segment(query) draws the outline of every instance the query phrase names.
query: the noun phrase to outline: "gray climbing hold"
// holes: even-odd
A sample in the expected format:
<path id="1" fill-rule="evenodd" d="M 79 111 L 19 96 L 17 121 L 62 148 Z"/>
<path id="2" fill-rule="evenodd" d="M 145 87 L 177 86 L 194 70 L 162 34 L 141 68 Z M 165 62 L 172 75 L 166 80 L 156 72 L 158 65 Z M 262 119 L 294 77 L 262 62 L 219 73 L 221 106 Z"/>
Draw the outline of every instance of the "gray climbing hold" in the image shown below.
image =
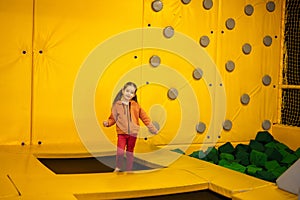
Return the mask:
<path id="1" fill-rule="evenodd" d="M 225 120 L 223 123 L 223 129 L 227 131 L 231 130 L 232 128 L 232 122 L 229 120 Z"/>
<path id="2" fill-rule="evenodd" d="M 235 25 L 235 20 L 232 18 L 230 18 L 226 20 L 226 28 L 230 30 L 234 29 Z"/>
<path id="3" fill-rule="evenodd" d="M 266 86 L 270 85 L 271 83 L 271 77 L 269 75 L 265 75 L 262 79 L 263 84 Z"/>
<path id="4" fill-rule="evenodd" d="M 200 80 L 201 79 L 203 75 L 203 71 L 199 68 L 197 68 L 193 70 L 193 78 L 197 80 Z"/>
<path id="5" fill-rule="evenodd" d="M 211 0 L 203 0 L 203 7 L 207 10 L 211 9 L 213 6 L 213 1 Z"/>
<path id="6" fill-rule="evenodd" d="M 267 35 L 268 36 L 265 36 L 263 40 L 263 44 L 266 46 L 271 46 L 272 42 L 272 38 L 271 37 Z"/>
<path id="7" fill-rule="evenodd" d="M 152 9 L 156 12 L 158 12 L 162 10 L 163 6 L 163 5 L 162 1 L 158 0 L 154 0 L 156 1 L 153 1 L 151 7 L 152 5 Z"/>
<path id="8" fill-rule="evenodd" d="M 209 37 L 207 36 L 202 36 L 200 39 L 200 45 L 203 47 L 207 47 L 209 45 L 210 41 Z"/>
<path id="9" fill-rule="evenodd" d="M 250 44 L 247 43 L 243 45 L 242 49 L 243 53 L 247 55 L 251 53 L 252 48 Z"/>
<path id="10" fill-rule="evenodd" d="M 269 1 L 268 3 L 267 1 L 266 7 L 267 11 L 272 12 L 275 10 L 275 3 L 273 1 Z"/>
<path id="11" fill-rule="evenodd" d="M 250 100 L 250 96 L 247 94 L 243 94 L 240 99 L 241 103 L 244 105 L 245 105 L 249 104 Z"/>
<path id="12" fill-rule="evenodd" d="M 254 7 L 251 5 L 249 4 L 245 6 L 244 11 L 247 16 L 251 16 L 252 15 L 254 11 Z"/>
<path id="13" fill-rule="evenodd" d="M 235 68 L 235 63 L 233 61 L 229 60 L 225 65 L 225 67 L 228 72 L 232 72 Z"/>
<path id="14" fill-rule="evenodd" d="M 265 130 L 269 130 L 271 128 L 271 124 L 270 120 L 264 120 L 262 123 L 262 128 Z"/>
<path id="15" fill-rule="evenodd" d="M 161 61 L 160 57 L 155 55 L 154 55 L 150 58 L 149 62 L 151 66 L 156 67 L 160 65 Z"/>
<path id="16" fill-rule="evenodd" d="M 177 98 L 178 94 L 178 93 L 177 89 L 173 88 L 170 88 L 168 91 L 167 96 L 168 94 L 168 96 L 171 100 L 175 100 Z"/>
<path id="17" fill-rule="evenodd" d="M 174 33 L 174 31 L 173 27 L 169 26 L 168 26 L 163 30 L 163 35 L 167 38 L 169 38 L 173 37 Z"/>
<path id="18" fill-rule="evenodd" d="M 204 133 L 206 129 L 206 125 L 202 122 L 199 122 L 196 126 L 196 131 L 199 133 Z"/>
<path id="19" fill-rule="evenodd" d="M 189 4 L 191 1 L 192 0 L 181 0 L 183 4 Z"/>

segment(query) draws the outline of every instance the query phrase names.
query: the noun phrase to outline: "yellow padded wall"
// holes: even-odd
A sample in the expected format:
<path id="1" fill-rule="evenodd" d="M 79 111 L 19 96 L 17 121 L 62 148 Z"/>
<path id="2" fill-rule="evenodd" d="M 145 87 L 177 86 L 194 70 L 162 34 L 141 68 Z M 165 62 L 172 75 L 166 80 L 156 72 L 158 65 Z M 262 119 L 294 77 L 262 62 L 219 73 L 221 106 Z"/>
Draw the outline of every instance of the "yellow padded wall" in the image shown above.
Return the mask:
<path id="1" fill-rule="evenodd" d="M 76 0 L 57 1 L 49 0 L 37 0 L 35 4 L 35 12 L 34 63 L 33 110 L 33 143 L 37 144 L 39 141 L 43 143 L 76 143 L 81 142 L 74 123 L 72 106 L 73 96 L 74 82 L 82 64 L 91 51 L 99 44 L 111 36 L 123 31 L 141 26 L 142 18 L 142 2 L 131 1 L 121 1 L 117 0 L 109 1 L 90 0 L 86 1 Z M 107 91 L 107 95 L 112 90 L 110 86 L 112 83 L 108 82 L 101 86 L 102 90 Z"/>
<path id="2" fill-rule="evenodd" d="M 255 136 L 256 132 L 263 129 L 262 124 L 267 125 L 266 129 L 271 131 L 268 126 L 276 121 L 278 79 L 281 53 L 282 6 L 284 2 L 279 0 L 269 1 L 264 0 L 248 1 L 224 0 L 214 1 L 204 0 L 180 1 L 182 0 L 160 1 L 163 5 L 160 11 L 154 11 L 152 7 L 154 0 L 134 1 L 104 1 L 92 0 L 84 1 L 74 0 L 59 1 L 51 0 L 20 1 L 1 1 L 2 26 L 7 28 L 8 32 L 2 33 L 1 40 L 5 47 L 1 49 L 1 94 L 6 97 L 1 99 L 2 123 L 0 140 L 6 143 L 23 142 L 37 144 L 80 143 L 80 136 L 74 122 L 73 98 L 77 77 L 84 64 L 97 47 L 121 37 L 129 30 L 137 35 L 130 40 L 122 40 L 98 56 L 108 65 L 102 67 L 100 59 L 98 67 L 105 69 L 100 76 L 94 94 L 94 105 L 83 105 L 83 107 L 94 107 L 99 127 L 108 139 L 115 142 L 115 134 L 114 127 L 106 129 L 101 126 L 102 121 L 108 117 L 113 97 L 126 80 L 134 80 L 139 86 L 138 98 L 141 104 L 153 119 L 161 125 L 161 133 L 149 139 L 151 143 L 163 145 L 168 144 L 176 135 L 177 130 L 186 126 L 186 135 L 182 129 L 182 140 L 175 140 L 175 144 L 186 144 L 185 139 L 192 139 L 192 143 L 216 142 L 213 138 L 217 137 L 219 142 L 231 141 L 238 142 L 247 141 Z M 169 49 L 161 49 L 149 46 L 148 42 L 158 40 L 177 41 L 181 36 L 201 48 L 201 56 L 193 49 L 186 49 L 181 55 Z M 174 29 L 174 37 L 165 39 L 162 31 L 157 38 L 148 36 L 149 31 L 162 30 L 169 26 Z M 196 80 L 192 77 L 193 71 L 196 67 L 204 69 L 204 79 Z M 153 55 L 159 56 L 161 60 L 160 67 L 150 67 L 149 60 Z M 203 60 L 202 66 L 194 66 L 184 53 Z M 215 118 L 218 114 L 222 119 L 222 110 L 217 110 L 224 102 L 226 106 L 225 115 L 221 122 L 214 124 Z M 170 100 L 167 96 L 169 88 L 175 88 L 179 92 L 176 100 Z M 113 53 L 128 46 L 135 48 L 110 60 Z M 181 105 L 180 99 L 194 97 L 198 105 L 191 104 Z M 206 126 L 204 133 L 197 133 L 196 126 L 199 121 Z M 196 96 L 182 97 L 186 89 L 190 89 Z M 218 87 L 225 90 L 226 98 L 217 95 Z M 142 129 L 140 140 L 149 137 L 147 130 Z M 241 103 L 241 97 L 249 97 L 250 101 L 246 106 Z M 213 137 L 208 137 L 207 132 L 213 123 Z M 87 88 L 81 95 L 83 99 L 93 88 Z M 183 118 L 184 106 L 189 106 L 187 117 Z M 25 21 L 25 25 L 14 26 L 15 21 Z M 223 131 L 223 126 L 228 127 L 226 122 L 232 122 L 232 127 Z M 212 72 L 212 81 L 207 81 L 205 76 Z M 183 49 L 189 44 L 179 43 Z M 251 52 L 243 53 L 243 48 L 247 51 L 250 47 Z M 88 84 L 91 81 L 88 76 L 85 80 Z M 263 80 L 269 82 L 265 86 Z"/>
<path id="3" fill-rule="evenodd" d="M 144 63 L 149 63 L 149 58 L 153 55 L 160 56 L 162 65 L 165 65 L 172 69 L 168 74 L 157 75 L 162 79 L 159 82 L 167 84 L 161 92 L 154 87 L 151 94 L 151 88 L 142 93 L 142 99 L 151 105 L 155 105 L 158 110 L 156 115 L 153 108 L 152 118 L 156 121 L 165 123 L 160 123 L 162 129 L 159 135 L 149 139 L 151 142 L 157 145 L 167 145 L 176 137 L 180 137 L 171 144 L 186 145 L 193 143 L 215 143 L 214 139 L 219 135 L 218 131 L 211 131 L 208 136 L 208 130 L 212 124 L 214 112 L 212 108 L 213 104 L 212 99 L 208 91 L 208 84 L 216 85 L 216 82 L 207 82 L 207 80 L 195 80 L 192 75 L 194 70 L 198 68 L 202 69 L 203 66 L 193 66 L 188 58 L 175 52 L 171 49 L 160 51 L 156 49 L 152 49 L 144 53 Z M 209 56 L 203 57 L 205 65 L 209 65 L 206 60 L 214 59 L 216 55 L 216 35 L 213 34 L 217 27 L 218 16 L 217 7 L 212 8 L 213 11 L 207 11 L 202 6 L 202 1 L 192 1 L 186 5 L 181 1 L 161 1 L 163 5 L 161 10 L 156 11 L 152 8 L 154 1 L 146 0 L 144 6 L 144 14 L 145 12 L 144 23 L 146 29 L 157 28 L 164 29 L 171 26 L 175 31 L 174 38 L 177 32 L 186 36 L 197 45 L 200 46 L 199 42 L 201 37 L 206 36 L 210 36 L 210 43 L 205 50 Z M 174 100 L 167 99 L 167 93 L 169 88 L 175 88 L 178 92 L 178 98 Z M 202 134 L 198 134 L 196 130 L 196 126 L 198 122 L 206 124 L 206 131 Z M 152 79 L 147 74 L 147 70 L 144 70 L 143 79 L 144 83 Z M 195 53 L 194 49 L 187 49 L 185 54 L 195 54 L 196 57 L 201 57 Z M 166 114 L 160 119 L 158 115 L 164 110 Z M 211 129 L 219 130 L 221 125 L 220 123 Z M 198 106 L 196 106 L 192 103 L 195 95 Z M 184 106 L 193 107 L 191 111 Z M 177 107 L 173 106 L 175 102 L 179 103 Z M 181 43 L 183 49 L 187 44 Z M 176 73 L 180 74 L 182 78 L 177 77 Z M 189 87 L 193 92 L 187 92 Z M 185 95 L 192 95 L 193 96 L 182 96 Z M 183 102 L 188 105 L 182 105 Z M 146 104 L 147 107 L 151 107 Z"/>
<path id="4" fill-rule="evenodd" d="M 219 26 L 221 33 L 219 39 L 219 55 L 216 62 L 222 71 L 226 89 L 228 102 L 227 106 L 228 110 L 226 118 L 231 120 L 233 124 L 232 130 L 230 132 L 223 134 L 223 140 L 239 141 L 253 139 L 258 131 L 263 130 L 267 130 L 272 131 L 269 126 L 273 123 L 277 123 L 278 78 L 280 71 L 281 56 L 282 22 L 282 10 L 284 1 L 230 1 L 223 1 L 220 11 L 221 19 Z M 235 69 L 231 72 L 226 71 L 224 66 L 229 61 L 235 62 Z M 244 93 L 250 97 L 249 104 L 245 105 L 241 104 L 240 99 Z M 233 29 L 228 28 L 231 18 L 236 23 Z M 251 48 L 250 52 L 243 52 L 248 48 L 242 49 L 249 44 Z"/>
<path id="5" fill-rule="evenodd" d="M 32 44 L 33 0 L 25 0 L 21 1 L 17 0 L 2 0 L 0 3 L 0 20 L 1 34 L 0 41 L 1 45 L 0 52 L 0 111 L 0 144 L 29 144 L 31 135 L 31 93 L 32 71 Z"/>
<path id="6" fill-rule="evenodd" d="M 192 131 L 188 134 L 182 134 L 187 136 L 192 135 L 196 135 L 195 125 L 195 121 L 202 120 L 208 124 L 211 116 L 211 102 L 209 98 L 200 98 L 209 95 L 205 84 L 203 80 L 197 81 L 192 78 L 192 72 L 194 68 L 190 63 L 172 53 L 157 49 L 143 49 L 142 56 L 140 50 L 133 51 L 120 57 L 110 64 L 101 76 L 99 81 L 95 98 L 97 115 L 100 126 L 102 121 L 107 118 L 110 113 L 111 104 L 116 94 L 126 81 L 133 81 L 139 86 L 137 94 L 138 101 L 154 122 L 159 123 L 161 129 L 158 135 L 153 137 L 144 126 L 139 133 L 139 139 L 142 140 L 146 139 L 153 144 L 160 145 L 169 144 L 179 133 L 179 129 L 189 126 Z M 188 96 L 182 97 L 181 92 L 191 88 L 202 92 L 195 93 L 197 100 L 193 107 L 189 105 L 190 101 Z M 163 65 L 156 68 L 150 66 L 149 59 L 154 55 L 160 55 L 163 59 Z M 101 129 L 111 141 L 115 144 L 116 136 L 115 127 Z M 167 95 L 168 91 L 172 87 L 176 87 L 180 93 L 179 100 L 170 100 Z M 201 110 L 201 117 L 193 119 L 193 115 L 197 117 L 195 110 Z M 111 88 L 103 91 L 103 87 L 109 83 Z M 184 143 L 186 138 L 182 137 L 177 143 Z M 183 118 L 183 113 L 192 112 L 187 114 Z M 182 102 L 189 103 L 182 106 Z M 184 110 L 188 106 L 192 109 Z M 182 98 L 186 101 L 181 101 Z"/>

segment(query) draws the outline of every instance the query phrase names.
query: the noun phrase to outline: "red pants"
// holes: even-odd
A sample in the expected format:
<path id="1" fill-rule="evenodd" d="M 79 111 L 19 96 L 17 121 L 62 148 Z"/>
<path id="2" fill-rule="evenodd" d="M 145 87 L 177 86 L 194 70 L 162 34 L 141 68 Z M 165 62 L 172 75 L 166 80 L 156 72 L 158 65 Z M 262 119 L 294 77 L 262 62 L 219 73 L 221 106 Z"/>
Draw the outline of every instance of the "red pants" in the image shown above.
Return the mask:
<path id="1" fill-rule="evenodd" d="M 125 147 L 126 149 L 126 161 L 127 159 L 126 165 L 126 169 L 127 171 L 131 171 L 132 170 L 134 158 L 133 153 L 136 142 L 136 135 L 122 134 L 118 134 L 117 148 L 116 165 L 119 169 L 123 169 L 122 168 L 124 157 Z"/>

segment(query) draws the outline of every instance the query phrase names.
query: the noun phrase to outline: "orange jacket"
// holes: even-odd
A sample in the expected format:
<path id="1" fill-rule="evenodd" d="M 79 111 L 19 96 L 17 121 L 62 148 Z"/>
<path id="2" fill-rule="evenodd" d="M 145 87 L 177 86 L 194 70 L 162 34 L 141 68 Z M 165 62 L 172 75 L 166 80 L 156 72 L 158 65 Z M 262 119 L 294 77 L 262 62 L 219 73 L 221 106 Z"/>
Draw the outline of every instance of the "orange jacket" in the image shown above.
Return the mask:
<path id="1" fill-rule="evenodd" d="M 146 125 L 150 132 L 156 134 L 158 131 L 154 125 L 152 124 L 151 120 L 146 113 L 140 106 L 137 102 L 131 100 L 128 105 L 125 104 L 121 102 L 123 101 L 118 101 L 113 105 L 111 114 L 108 120 L 108 126 L 112 126 L 112 125 L 116 124 L 116 130 L 118 134 L 138 134 L 139 128 L 140 128 L 139 124 L 139 120 L 140 118 L 145 125 Z"/>

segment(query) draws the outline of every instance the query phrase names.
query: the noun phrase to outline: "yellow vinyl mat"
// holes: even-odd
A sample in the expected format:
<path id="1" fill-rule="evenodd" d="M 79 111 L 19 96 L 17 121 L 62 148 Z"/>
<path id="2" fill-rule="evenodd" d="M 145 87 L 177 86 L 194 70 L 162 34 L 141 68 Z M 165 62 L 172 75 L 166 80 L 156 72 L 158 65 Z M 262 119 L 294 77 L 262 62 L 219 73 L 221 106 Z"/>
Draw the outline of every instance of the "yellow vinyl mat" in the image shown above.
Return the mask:
<path id="1" fill-rule="evenodd" d="M 264 199 L 277 199 L 275 200 L 297 199 L 297 196 L 279 189 L 272 183 L 252 177 L 203 161 L 184 155 L 180 155 L 177 160 L 168 166 L 163 166 L 160 168 L 127 172 L 86 173 L 80 174 L 56 174 L 40 162 L 37 158 L 80 158 L 92 156 L 81 146 L 68 146 L 64 145 L 58 146 L 7 146 L 0 146 L 0 157 L 1 161 L 0 176 L 0 199 L 6 200 L 19 199 L 71 199 L 75 200 L 94 199 L 116 199 L 131 198 L 172 194 L 204 190 L 209 190 L 233 199 L 259 199 L 260 196 Z M 163 151 L 152 158 L 140 156 L 140 159 L 160 166 L 160 162 L 163 158 L 175 156 L 177 153 L 170 151 Z M 145 144 L 138 145 L 139 148 L 152 148 Z"/>

